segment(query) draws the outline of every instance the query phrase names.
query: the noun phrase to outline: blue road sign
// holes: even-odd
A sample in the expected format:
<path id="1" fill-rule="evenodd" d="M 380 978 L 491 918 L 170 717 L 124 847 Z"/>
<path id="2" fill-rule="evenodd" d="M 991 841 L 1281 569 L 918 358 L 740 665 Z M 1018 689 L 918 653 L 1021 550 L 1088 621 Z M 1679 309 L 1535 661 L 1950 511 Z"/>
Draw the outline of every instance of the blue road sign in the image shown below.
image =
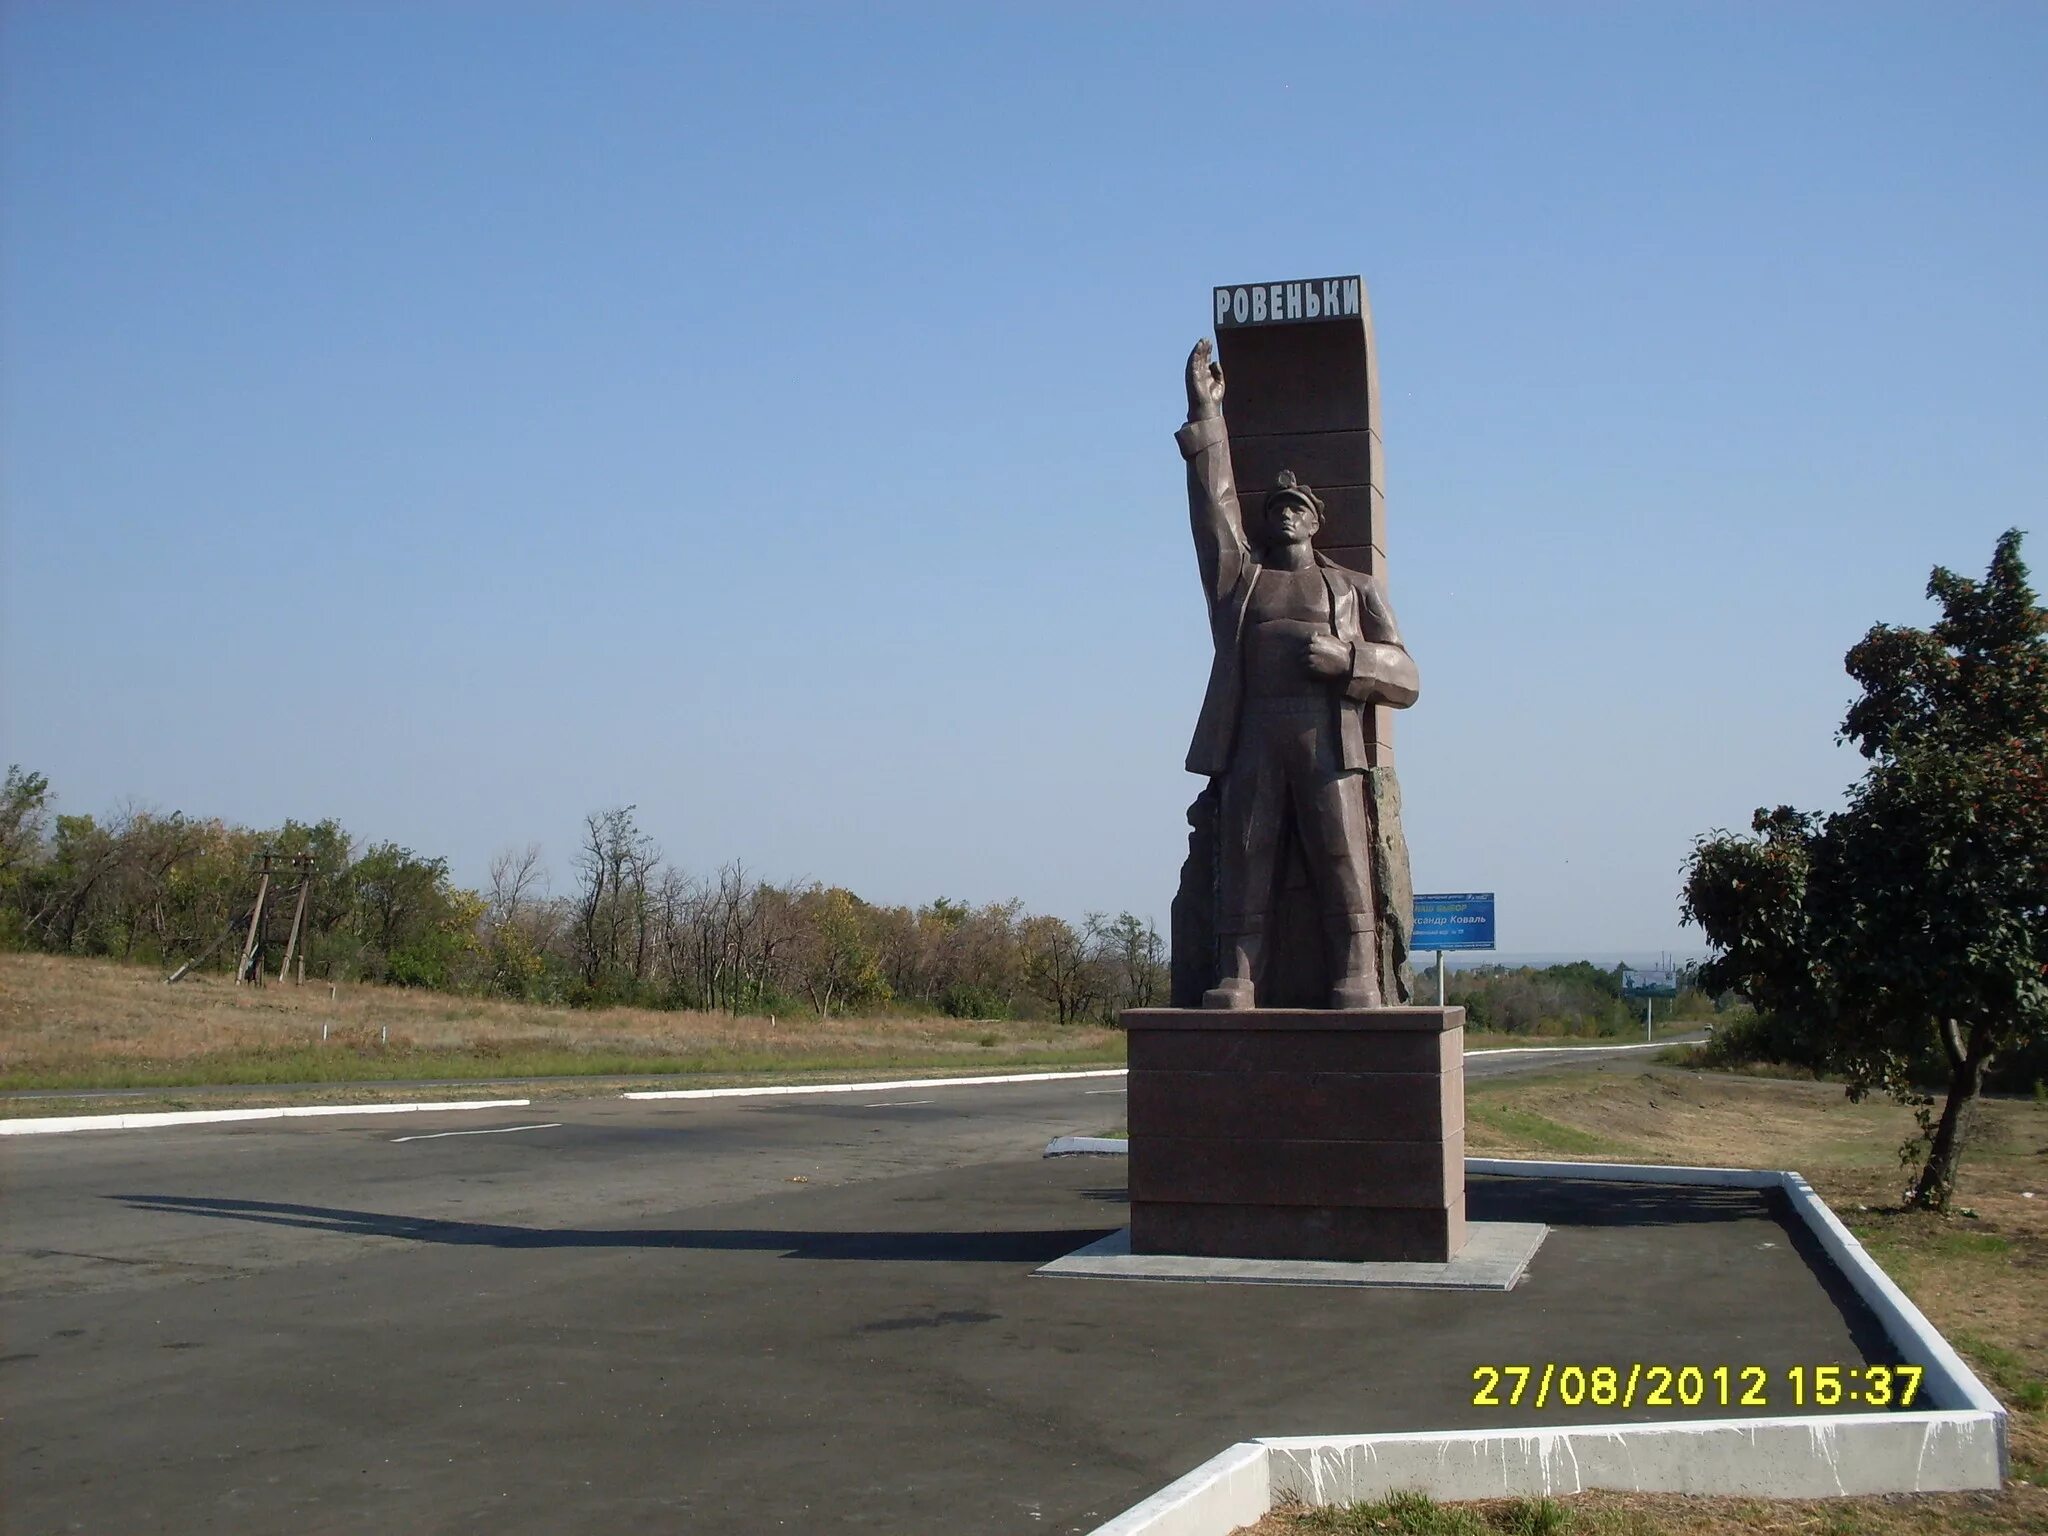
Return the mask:
<path id="1" fill-rule="evenodd" d="M 1414 931 L 1410 945 L 1411 953 L 1444 950 L 1494 949 L 1495 945 L 1495 899 L 1493 893 L 1452 893 L 1448 894 L 1417 894 L 1414 898 Z"/>

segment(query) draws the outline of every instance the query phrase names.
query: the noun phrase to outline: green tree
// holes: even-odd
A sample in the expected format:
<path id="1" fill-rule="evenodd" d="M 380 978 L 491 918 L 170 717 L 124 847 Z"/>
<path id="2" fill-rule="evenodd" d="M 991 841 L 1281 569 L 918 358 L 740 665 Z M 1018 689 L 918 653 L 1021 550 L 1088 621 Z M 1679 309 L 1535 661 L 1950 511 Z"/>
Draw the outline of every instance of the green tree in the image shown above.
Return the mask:
<path id="1" fill-rule="evenodd" d="M 1085 919 L 1085 937 L 1100 961 L 1108 982 L 1103 1007 L 1105 1022 L 1114 1022 L 1121 1009 L 1151 1007 L 1165 996 L 1170 980 L 1164 943 L 1153 923 L 1126 911 L 1112 919 L 1101 913 L 1089 913 Z"/>
<path id="2" fill-rule="evenodd" d="M 1025 985 L 1055 1009 L 1058 1023 L 1065 1026 L 1083 1014 L 1102 995 L 1104 979 L 1095 944 L 1089 935 L 1057 916 L 1041 915 L 1027 918 L 1019 928 Z"/>
<path id="3" fill-rule="evenodd" d="M 113 882 L 122 864 L 123 844 L 116 830 L 101 824 L 90 815 L 57 815 L 48 859 L 32 869 L 29 885 L 28 926 L 44 947 L 59 952 L 95 952 L 98 925 L 93 920 L 105 904 L 98 899 Z"/>
<path id="4" fill-rule="evenodd" d="M 2048 616 L 2030 587 L 2016 529 L 2001 537 L 1982 583 L 1936 568 L 1926 589 L 1942 614 L 1929 630 L 1877 625 L 1847 654 L 1846 668 L 1862 690 L 1840 732 L 1870 763 L 1841 813 L 1824 816 L 1783 807 L 1755 814 L 1752 838 L 1718 832 L 1697 841 L 1683 891 L 1684 915 L 1703 929 L 1715 952 L 1700 976 L 1708 989 L 1733 988 L 1764 1012 L 1791 1022 L 1818 1060 L 1846 1074 L 1852 1098 L 1880 1090 L 1916 1107 L 1922 1134 L 1906 1155 L 1923 1158 L 1910 1200 L 1943 1209 L 1952 1195 L 1965 1117 L 1996 1058 L 2048 1042 Z M 1940 1111 L 1919 1086 L 1930 1071 L 1947 1076 Z"/>
<path id="5" fill-rule="evenodd" d="M 159 961 L 174 948 L 179 928 L 180 875 L 204 853 L 211 829 L 176 812 L 165 814 L 137 811 L 130 814 L 116 835 L 122 851 L 118 871 L 108 891 L 100 950 L 131 960 L 142 954 Z"/>
<path id="6" fill-rule="evenodd" d="M 808 890 L 799 897 L 797 905 L 804 922 L 804 941 L 798 945 L 799 983 L 822 1018 L 830 1016 L 835 1003 L 846 1013 L 888 1002 L 891 992 L 882 972 L 878 950 L 866 930 L 864 919 L 871 910 L 860 899 L 841 887 Z"/>
<path id="7" fill-rule="evenodd" d="M 972 907 L 964 901 L 957 901 L 942 896 L 934 899 L 924 910 L 921 915 L 929 918 L 932 923 L 947 932 L 955 931 L 972 916 Z"/>
<path id="8" fill-rule="evenodd" d="M 0 889 L 11 885 L 28 865 L 42 854 L 49 790 L 47 777 L 39 773 L 25 771 L 18 765 L 10 765 L 0 786 Z"/>
<path id="9" fill-rule="evenodd" d="M 636 806 L 628 805 L 589 813 L 585 819 L 585 839 L 578 855 L 580 887 L 575 899 L 573 934 L 585 997 L 596 1003 L 635 997 L 650 965 L 655 942 L 653 897 L 661 862 L 660 850 L 635 821 Z"/>
<path id="10" fill-rule="evenodd" d="M 222 939 L 231 929 L 236 937 L 245 928 L 256 889 L 251 872 L 251 858 L 267 842 L 261 834 L 217 820 L 191 823 L 197 843 L 190 856 L 172 869 L 165 879 L 168 909 L 163 955 L 166 961 L 192 958 L 213 950 L 212 964 L 229 968 L 239 957 L 239 944 Z M 323 923 L 317 916 L 308 926 L 315 935 L 322 933 Z"/>
<path id="11" fill-rule="evenodd" d="M 443 987 L 454 981 L 457 961 L 474 947 L 476 926 L 484 908 L 481 896 L 453 887 L 443 858 L 423 856 L 389 841 L 371 845 L 346 873 L 351 900 L 345 927 L 359 946 L 360 964 L 370 976 L 404 985 Z"/>

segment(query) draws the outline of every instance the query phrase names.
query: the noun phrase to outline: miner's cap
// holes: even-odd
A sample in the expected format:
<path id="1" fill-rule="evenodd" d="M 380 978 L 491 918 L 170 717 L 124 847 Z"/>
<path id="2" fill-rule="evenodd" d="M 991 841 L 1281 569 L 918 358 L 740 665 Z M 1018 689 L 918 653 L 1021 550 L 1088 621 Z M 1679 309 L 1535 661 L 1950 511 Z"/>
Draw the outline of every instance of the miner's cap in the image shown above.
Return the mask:
<path id="1" fill-rule="evenodd" d="M 1275 486 L 1266 495 L 1262 504 L 1262 513 L 1270 514 L 1291 500 L 1311 511 L 1320 519 L 1324 511 L 1324 504 L 1312 488 L 1300 482 L 1292 470 L 1282 470 L 1277 478 Z"/>

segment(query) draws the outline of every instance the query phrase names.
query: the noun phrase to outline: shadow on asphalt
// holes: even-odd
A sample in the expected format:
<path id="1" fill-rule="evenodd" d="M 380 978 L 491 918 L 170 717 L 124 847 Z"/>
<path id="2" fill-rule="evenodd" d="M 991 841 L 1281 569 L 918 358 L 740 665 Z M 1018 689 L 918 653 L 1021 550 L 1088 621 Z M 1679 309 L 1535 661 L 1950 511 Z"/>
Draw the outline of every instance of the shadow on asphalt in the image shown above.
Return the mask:
<path id="1" fill-rule="evenodd" d="M 748 1228 L 687 1228 L 557 1229 L 427 1218 L 295 1203 L 158 1194 L 108 1195 L 133 1209 L 432 1244 L 516 1250 L 622 1249 L 757 1252 L 804 1260 L 874 1262 L 981 1263 L 1037 1267 L 1107 1235 L 1125 1223 L 1021 1230 L 791 1230 Z M 1895 1350 L 1843 1276 L 1775 1190 L 1626 1184 L 1571 1178 L 1506 1178 L 1480 1175 L 1468 1180 L 1468 1217 L 1478 1221 L 1541 1222 L 1553 1228 L 1554 1240 L 1577 1230 L 1587 1235 L 1763 1221 L 1771 1235 L 1797 1255 L 1843 1318 L 1859 1349 L 1871 1360 L 1894 1360 Z M 1128 1198 L 1123 1186 L 1102 1185 L 1075 1192 L 1107 1207 Z M 1538 1279 L 1544 1266 L 1541 1255 L 1532 1269 Z"/>
<path id="2" fill-rule="evenodd" d="M 1475 1221 L 1539 1222 L 1556 1227 L 1634 1227 L 1673 1226 L 1751 1220 L 1773 1211 L 1773 1201 L 1755 1189 L 1697 1186 L 1633 1184 L 1562 1178 L 1511 1178 L 1474 1175 L 1467 1181 L 1467 1217 Z"/>
<path id="3" fill-rule="evenodd" d="M 1541 1222 L 1554 1228 L 1649 1228 L 1764 1220 L 1774 1221 L 1788 1250 L 1796 1254 L 1839 1313 L 1858 1349 L 1869 1361 L 1895 1363 L 1902 1357 L 1848 1280 L 1780 1191 L 1731 1187 L 1630 1184 L 1583 1179 L 1472 1176 L 1467 1184 L 1467 1215 L 1471 1221 Z"/>
<path id="4" fill-rule="evenodd" d="M 389 1237 L 427 1243 L 518 1249 L 634 1248 L 772 1252 L 799 1259 L 1044 1264 L 1117 1230 L 1103 1227 L 1023 1231 L 819 1231 L 748 1229 L 551 1229 L 407 1217 L 373 1212 L 274 1202 L 140 1194 L 110 1196 L 137 1210 L 212 1217 L 349 1235 Z"/>

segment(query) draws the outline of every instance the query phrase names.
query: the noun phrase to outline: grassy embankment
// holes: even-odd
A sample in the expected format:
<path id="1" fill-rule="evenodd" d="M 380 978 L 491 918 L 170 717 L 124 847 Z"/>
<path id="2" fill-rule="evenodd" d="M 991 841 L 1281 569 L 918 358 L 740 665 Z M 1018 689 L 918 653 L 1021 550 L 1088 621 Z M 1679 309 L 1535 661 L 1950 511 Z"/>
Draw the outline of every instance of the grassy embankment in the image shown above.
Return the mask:
<path id="1" fill-rule="evenodd" d="M 778 1018 L 627 1008 L 578 1010 L 373 985 L 235 987 L 223 977 L 202 974 L 168 987 L 153 968 L 67 957 L 0 954 L 0 1090 L 157 1089 L 171 1108 L 181 1087 L 247 1085 L 254 1100 L 276 1102 L 269 1085 L 329 1084 L 329 1096 L 376 1097 L 379 1084 L 426 1080 L 483 1084 L 521 1078 L 557 1078 L 587 1089 L 593 1080 L 688 1076 L 697 1084 L 918 1071 L 935 1074 L 1121 1065 L 1124 1036 L 1100 1025 L 914 1016 L 818 1018 L 807 1012 Z M 1473 1047 L 1532 1044 L 1528 1037 L 1473 1036 Z M 18 1105 L 15 1114 L 71 1108 L 42 1100 Z M 1588 1038 L 1548 1043 L 1585 1046 L 1612 1043 Z"/>
<path id="2" fill-rule="evenodd" d="M 1452 1506 L 1410 1500 L 1346 1511 L 1282 1511 L 1251 1528 L 1259 1536 L 1488 1536 L 1494 1532 L 1578 1536 L 1931 1536 L 1949 1532 L 2004 1536 L 2048 1532 L 2048 1338 L 2048 1103 L 2013 1098 L 1985 1103 L 1966 1153 L 1956 1203 L 1965 1214 L 1946 1218 L 1898 1209 L 1905 1184 L 1896 1149 L 1912 1130 L 1910 1112 L 1887 1102 L 1850 1105 L 1838 1085 L 1703 1074 L 1643 1063 L 1638 1057 L 1578 1073 L 1476 1080 L 1468 1087 L 1468 1151 L 1474 1155 L 1779 1167 L 1800 1170 L 2009 1408 L 2014 1483 L 1998 1494 L 1774 1502 L 1610 1494 Z"/>
<path id="3" fill-rule="evenodd" d="M 527 1077 L 634 1078 L 683 1074 L 709 1079 L 919 1070 L 937 1073 L 1121 1064 L 1121 1033 L 1096 1026 L 922 1017 L 778 1018 L 627 1008 L 586 1011 L 369 985 L 236 987 L 222 976 L 195 976 L 168 987 L 154 969 L 66 957 L 0 954 L 0 1091 L 325 1083 L 348 1086 L 423 1079 L 490 1081 Z"/>

